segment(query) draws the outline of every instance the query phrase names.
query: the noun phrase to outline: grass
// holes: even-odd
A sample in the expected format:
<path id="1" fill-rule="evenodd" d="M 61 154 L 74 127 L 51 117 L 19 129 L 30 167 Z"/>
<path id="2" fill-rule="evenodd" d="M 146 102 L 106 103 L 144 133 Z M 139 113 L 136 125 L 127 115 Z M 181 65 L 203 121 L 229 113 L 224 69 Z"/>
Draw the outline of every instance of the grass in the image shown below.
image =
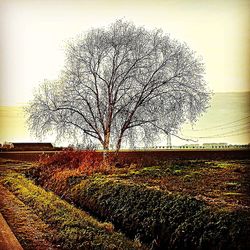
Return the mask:
<path id="1" fill-rule="evenodd" d="M 162 190 L 148 187 L 146 184 L 137 184 L 127 181 L 114 179 L 107 177 L 93 177 L 82 181 L 67 191 L 69 195 L 64 198 L 75 201 L 76 205 L 93 212 L 101 219 L 108 219 L 117 227 L 131 237 L 138 236 L 141 241 L 147 244 L 154 249 L 191 249 L 204 249 L 208 244 L 211 249 L 217 249 L 217 245 L 221 245 L 221 249 L 244 249 L 247 245 L 247 240 L 249 232 L 249 213 L 245 211 L 211 210 L 204 201 L 200 201 L 192 197 L 163 192 Z"/>
<path id="2" fill-rule="evenodd" d="M 30 178 L 47 190 L 53 191 L 68 202 L 63 201 L 52 193 L 38 187 L 19 174 L 15 176 L 7 175 L 5 183 L 23 202 L 31 206 L 51 228 L 56 229 L 64 248 L 69 249 L 78 249 L 72 246 L 98 249 L 101 244 L 107 248 L 119 245 L 119 249 L 132 249 L 142 247 L 142 243 L 146 244 L 150 249 L 207 249 L 207 245 L 212 249 L 244 249 L 249 247 L 247 239 L 249 233 L 249 192 L 250 188 L 249 179 L 250 161 L 205 161 L 199 160 L 158 162 L 154 165 L 131 164 L 123 168 L 115 168 L 112 162 L 108 165 L 103 165 L 96 161 L 92 162 L 90 157 L 82 157 L 80 161 L 76 160 L 78 153 L 70 152 L 69 161 L 52 159 L 37 166 L 26 171 L 26 177 Z M 115 229 L 119 229 L 127 236 L 135 240 L 131 241 L 121 234 L 116 234 Z M 81 210 L 88 211 L 91 215 L 98 217 L 98 221 Z M 55 157 L 63 157 L 63 153 Z M 91 243 L 86 240 L 91 237 Z M 101 221 L 111 221 L 107 223 Z"/>
<path id="3" fill-rule="evenodd" d="M 159 162 L 152 166 L 135 165 L 129 165 L 125 168 L 112 168 L 112 172 L 102 171 L 93 172 L 91 175 L 85 174 L 84 168 L 76 174 L 77 167 L 70 172 L 68 167 L 55 169 L 50 173 L 50 178 L 46 177 L 42 167 L 38 170 L 39 175 L 31 175 L 38 183 L 62 196 L 67 200 L 72 202 L 77 206 L 88 211 L 102 220 L 108 220 L 130 237 L 139 239 L 153 249 L 163 249 L 167 247 L 171 249 L 203 249 L 208 245 L 214 250 L 219 245 L 226 249 L 245 247 L 246 234 L 249 223 L 249 198 L 247 194 L 247 183 L 249 162 L 233 161 L 177 161 Z M 60 180 L 55 183 L 55 179 Z"/>
<path id="4" fill-rule="evenodd" d="M 249 161 L 179 161 L 173 162 L 163 162 L 159 165 L 138 169 L 135 171 L 130 171 L 122 178 L 135 183 L 143 183 L 148 186 L 157 188 L 166 191 L 176 193 L 189 195 L 200 198 L 206 201 L 210 206 L 221 208 L 225 208 L 232 210 L 241 209 L 250 205 L 249 195 L 247 195 L 249 188 Z M 224 194 L 227 192 L 231 192 L 236 191 L 242 195 L 234 198 L 233 200 Z"/>
<path id="5" fill-rule="evenodd" d="M 141 184 L 167 192 L 188 195 L 206 201 L 208 205 L 218 209 L 225 208 L 232 210 L 242 209 L 250 206 L 250 198 L 247 194 L 250 189 L 249 178 L 249 161 L 213 161 L 191 160 L 159 161 L 156 165 L 144 166 L 140 164 L 131 164 L 123 168 L 116 168 L 112 165 L 112 161 L 103 166 L 100 162 L 96 161 L 92 171 L 87 167 L 88 163 L 76 161 L 75 158 L 80 153 L 74 153 L 70 152 L 70 160 L 68 163 L 64 160 L 59 161 L 65 165 L 57 165 L 52 161 L 52 165 L 41 162 L 40 166 L 28 172 L 27 175 L 34 179 L 45 188 L 52 190 L 58 194 L 64 196 L 69 187 L 79 183 L 81 180 L 90 178 L 92 176 L 100 175 L 119 180 L 123 180 L 129 183 Z M 229 198 L 225 193 L 235 191 L 243 195 Z M 68 157 L 67 152 L 63 153 Z M 229 183 L 238 183 L 237 185 Z M 56 157 L 64 157 L 60 155 Z M 86 159 L 83 157 L 83 161 Z M 81 166 L 85 166 L 83 169 Z"/>
<path id="6" fill-rule="evenodd" d="M 0 211 L 6 220 L 20 243 L 25 250 L 41 249 L 41 245 L 45 249 L 59 249 L 54 245 L 53 245 L 50 239 L 56 238 L 57 233 L 55 230 L 51 230 L 48 225 L 41 220 L 32 210 L 29 206 L 26 205 L 21 201 L 12 193 L 7 189 L 0 185 Z"/>
<path id="7" fill-rule="evenodd" d="M 19 174 L 9 174 L 4 177 L 3 184 L 17 196 L 21 201 L 30 206 L 37 215 L 47 224 L 53 229 L 57 230 L 58 234 L 56 239 L 52 239 L 64 249 L 139 249 L 143 248 L 139 242 L 129 240 L 123 235 L 114 231 L 114 226 L 110 223 L 104 222 L 100 222 L 81 210 L 62 200 L 57 196 L 51 192 L 46 191 L 40 187 L 34 185 L 32 181 L 28 180 L 23 176 Z"/>

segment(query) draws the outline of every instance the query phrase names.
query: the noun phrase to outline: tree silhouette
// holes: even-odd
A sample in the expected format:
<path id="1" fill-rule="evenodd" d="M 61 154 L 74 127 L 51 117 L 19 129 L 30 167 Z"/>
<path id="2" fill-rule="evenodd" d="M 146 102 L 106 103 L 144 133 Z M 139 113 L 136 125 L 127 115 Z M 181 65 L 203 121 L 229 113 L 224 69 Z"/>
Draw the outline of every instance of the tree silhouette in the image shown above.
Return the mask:
<path id="1" fill-rule="evenodd" d="M 118 20 L 107 28 L 93 29 L 68 43 L 66 50 L 66 61 L 64 69 L 56 81 L 45 80 L 40 86 L 26 110 L 28 114 L 29 129 L 34 132 L 36 136 L 40 137 L 52 131 L 56 131 L 58 138 L 73 137 L 82 138 L 83 141 L 89 139 L 98 141 L 105 149 L 109 149 L 111 143 L 119 150 L 122 142 L 132 145 L 138 140 L 142 140 L 147 144 L 153 141 L 162 133 L 177 135 L 180 125 L 187 121 L 194 122 L 206 109 L 210 94 L 206 87 L 204 79 L 204 66 L 200 58 L 196 57 L 195 53 L 184 44 L 172 39 L 160 30 L 149 31 L 142 27 L 137 27 L 132 23 L 122 20 Z"/>

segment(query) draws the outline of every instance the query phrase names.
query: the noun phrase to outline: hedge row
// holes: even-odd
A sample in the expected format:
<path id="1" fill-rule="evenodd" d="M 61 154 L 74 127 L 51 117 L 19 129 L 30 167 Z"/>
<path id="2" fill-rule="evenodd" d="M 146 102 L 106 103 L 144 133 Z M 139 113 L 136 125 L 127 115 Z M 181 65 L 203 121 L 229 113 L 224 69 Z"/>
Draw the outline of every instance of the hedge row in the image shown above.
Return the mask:
<path id="1" fill-rule="evenodd" d="M 83 180 L 72 188 L 66 198 L 70 199 L 82 208 L 86 209 L 100 217 L 111 222 L 118 228 L 125 232 L 132 237 L 136 237 L 151 246 L 151 249 L 250 249 L 248 238 L 250 234 L 249 227 L 249 214 L 246 212 L 212 211 L 201 201 L 196 200 L 195 198 L 185 197 L 164 193 L 160 190 L 150 189 L 140 185 L 126 183 L 105 178 L 92 178 L 94 179 Z"/>
<path id="2" fill-rule="evenodd" d="M 100 249 L 98 250 L 107 249 L 122 249 L 126 250 L 141 249 L 147 249 L 138 241 L 132 241 L 127 239 L 123 234 L 115 232 L 112 223 L 101 223 L 86 213 L 76 208 L 67 202 L 62 200 L 57 196 L 51 192 L 47 192 L 43 189 L 33 184 L 33 182 L 18 174 L 11 174 L 6 177 L 3 184 L 9 189 L 24 203 L 32 208 L 35 213 L 47 224 L 53 229 L 57 231 L 58 233 L 55 238 L 49 239 L 59 246 L 60 249 Z"/>

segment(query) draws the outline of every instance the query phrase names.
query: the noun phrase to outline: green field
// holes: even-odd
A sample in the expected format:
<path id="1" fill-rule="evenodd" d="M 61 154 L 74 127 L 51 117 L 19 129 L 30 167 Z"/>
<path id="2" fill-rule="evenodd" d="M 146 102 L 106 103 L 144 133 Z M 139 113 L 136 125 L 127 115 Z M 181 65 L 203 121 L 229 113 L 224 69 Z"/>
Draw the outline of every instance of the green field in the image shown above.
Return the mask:
<path id="1" fill-rule="evenodd" d="M 248 245 L 250 200 L 249 195 L 250 160 L 218 161 L 190 160 L 186 161 L 161 161 L 158 165 L 147 166 L 132 164 L 117 168 L 110 162 L 101 165 L 88 156 L 81 158 L 79 152 L 65 152 L 55 158 L 45 159 L 38 164 L 34 164 L 2 160 L 0 169 L 1 177 L 1 183 L 18 201 L 32 209 L 32 213 L 36 215 L 47 228 L 46 240 L 59 249 L 247 249 Z M 32 244 L 25 240 L 25 233 L 19 230 L 18 236 L 21 243 L 29 250 Z M 1 207 L 1 211 L 4 215 L 8 209 L 8 203 Z"/>

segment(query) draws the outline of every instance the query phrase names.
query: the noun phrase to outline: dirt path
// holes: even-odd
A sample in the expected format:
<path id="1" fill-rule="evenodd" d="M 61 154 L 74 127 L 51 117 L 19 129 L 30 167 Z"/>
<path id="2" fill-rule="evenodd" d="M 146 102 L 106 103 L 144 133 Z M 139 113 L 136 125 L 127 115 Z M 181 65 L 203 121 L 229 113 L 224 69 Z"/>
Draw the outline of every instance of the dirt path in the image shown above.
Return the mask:
<path id="1" fill-rule="evenodd" d="M 56 233 L 50 229 L 48 227 L 37 215 L 32 212 L 32 210 L 23 203 L 13 194 L 7 189 L 0 184 L 0 211 L 10 227 L 22 246 L 26 250 L 49 250 L 60 249 L 53 245 L 49 240 L 52 235 L 56 235 Z"/>
<path id="2" fill-rule="evenodd" d="M 14 250 L 12 249 L 19 250 L 23 250 L 22 246 L 20 244 L 6 222 L 1 213 L 0 214 L 0 249 L 3 250 Z"/>

